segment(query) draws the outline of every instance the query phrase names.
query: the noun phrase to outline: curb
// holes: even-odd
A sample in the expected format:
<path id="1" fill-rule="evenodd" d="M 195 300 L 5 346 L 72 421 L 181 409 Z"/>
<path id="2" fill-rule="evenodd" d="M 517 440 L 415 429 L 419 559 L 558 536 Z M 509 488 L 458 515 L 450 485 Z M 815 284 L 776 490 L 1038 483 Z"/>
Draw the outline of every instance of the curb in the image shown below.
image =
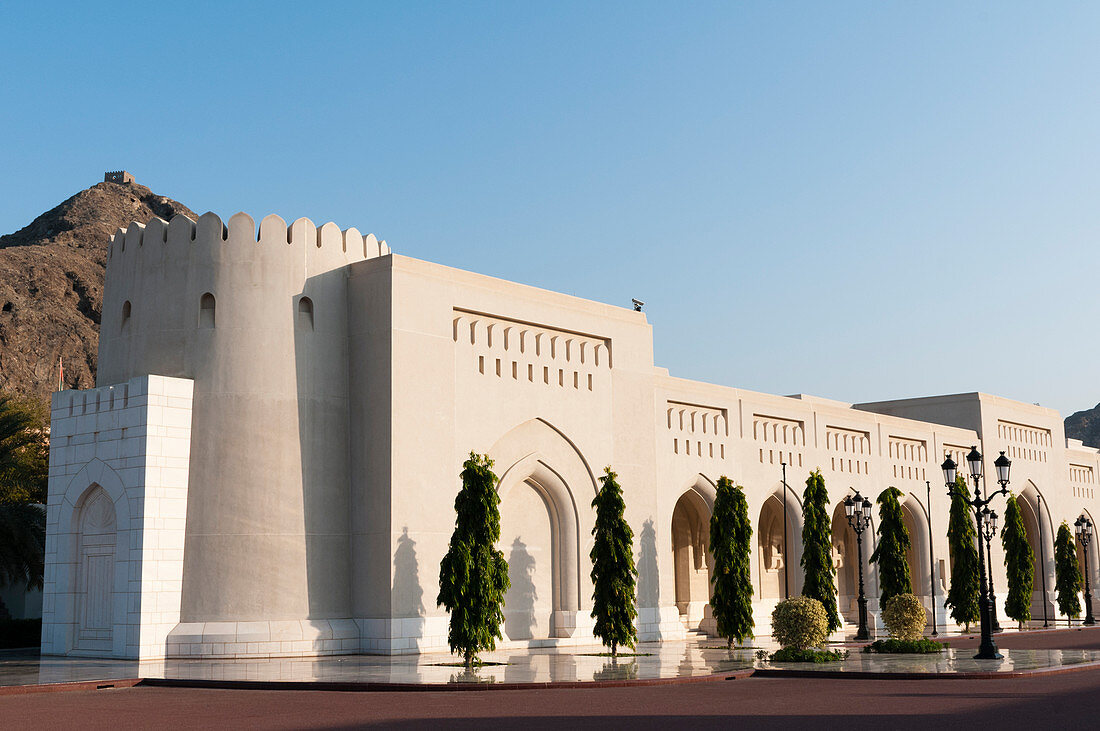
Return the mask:
<path id="1" fill-rule="evenodd" d="M 773 678 L 814 678 L 874 680 L 990 680 L 1026 678 L 1062 674 L 1089 670 L 1100 669 L 1100 661 L 1093 661 L 1074 665 L 1014 671 L 992 672 L 884 672 L 824 670 L 819 671 L 775 668 L 763 668 L 755 670 L 752 677 Z"/>
<path id="2" fill-rule="evenodd" d="M 0 696 L 9 695 L 20 695 L 36 693 L 82 691 L 131 688 L 143 684 L 143 678 L 127 678 L 125 679 L 114 679 L 83 681 L 65 682 L 29 685 L 0 686 Z"/>
<path id="3" fill-rule="evenodd" d="M 432 683 L 418 684 L 410 683 L 278 681 L 217 680 L 197 679 L 143 679 L 137 684 L 146 687 L 160 687 L 259 690 L 305 690 L 351 692 L 469 692 L 490 691 L 579 689 L 652 686 L 738 680 L 753 676 L 756 671 L 752 668 L 732 672 L 682 678 L 659 678 L 630 680 L 541 682 L 525 683 L 506 682 L 466 683 Z"/>

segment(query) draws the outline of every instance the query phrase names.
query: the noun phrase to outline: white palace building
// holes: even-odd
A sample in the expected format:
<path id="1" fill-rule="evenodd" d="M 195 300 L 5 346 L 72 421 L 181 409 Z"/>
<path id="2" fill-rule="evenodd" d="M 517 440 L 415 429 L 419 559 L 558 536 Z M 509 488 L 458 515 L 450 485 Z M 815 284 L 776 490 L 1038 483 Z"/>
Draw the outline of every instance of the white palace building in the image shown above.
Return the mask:
<path id="1" fill-rule="evenodd" d="M 987 475 L 1001 449 L 1013 460 L 1011 489 L 1020 497 L 1038 566 L 1032 614 L 1041 617 L 1045 580 L 1053 618 L 1053 534 L 1060 523 L 1095 511 L 1100 452 L 1065 438 L 1062 418 L 1053 410 L 976 392 L 855 405 L 805 395 L 777 396 L 676 378 L 653 363 L 652 330 L 644 314 L 393 254 L 371 234 L 267 216 L 259 224 L 242 212 L 224 222 L 209 214 L 132 224 L 114 235 L 109 247 L 96 389 L 54 393 L 42 641 L 43 653 L 127 658 L 304 656 L 357 653 L 407 653 L 446 649 L 447 615 L 436 604 L 438 567 L 452 531 L 461 464 L 471 451 L 489 453 L 499 477 L 504 551 L 512 576 L 503 629 L 505 647 L 591 643 L 589 556 L 597 477 L 606 464 L 618 471 L 635 537 L 641 640 L 676 640 L 709 628 L 707 524 L 719 475 L 727 475 L 745 487 L 754 531 L 752 569 L 758 633 L 767 633 L 773 603 L 801 590 L 801 495 L 808 472 L 822 469 L 834 511 L 833 536 L 841 610 L 849 623 L 856 618 L 856 546 L 841 503 L 854 489 L 873 499 L 887 486 L 899 487 L 913 546 L 909 559 L 915 588 L 943 629 L 949 503 L 939 465 L 947 452 L 961 465 L 972 444 L 985 454 Z M 993 541 L 994 586 L 1003 601 L 1006 585 L 1000 541 Z M 877 616 L 875 569 L 867 573 L 872 616 Z M 1096 550 L 1087 569 L 1098 586 Z"/>

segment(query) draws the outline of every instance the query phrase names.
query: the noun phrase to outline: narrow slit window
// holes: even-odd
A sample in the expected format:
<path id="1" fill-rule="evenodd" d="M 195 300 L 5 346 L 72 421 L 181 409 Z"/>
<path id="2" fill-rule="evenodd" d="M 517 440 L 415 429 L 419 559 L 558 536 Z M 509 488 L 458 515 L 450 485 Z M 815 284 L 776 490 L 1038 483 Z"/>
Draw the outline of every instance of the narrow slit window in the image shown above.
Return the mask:
<path id="1" fill-rule="evenodd" d="M 128 325 L 131 315 L 132 308 L 131 303 L 128 299 L 124 303 L 122 307 L 122 314 L 121 325 L 124 329 Z"/>
<path id="2" fill-rule="evenodd" d="M 199 324 L 201 328 L 215 328 L 215 310 L 216 306 L 215 297 L 208 292 L 202 295 L 200 302 L 200 309 Z"/>

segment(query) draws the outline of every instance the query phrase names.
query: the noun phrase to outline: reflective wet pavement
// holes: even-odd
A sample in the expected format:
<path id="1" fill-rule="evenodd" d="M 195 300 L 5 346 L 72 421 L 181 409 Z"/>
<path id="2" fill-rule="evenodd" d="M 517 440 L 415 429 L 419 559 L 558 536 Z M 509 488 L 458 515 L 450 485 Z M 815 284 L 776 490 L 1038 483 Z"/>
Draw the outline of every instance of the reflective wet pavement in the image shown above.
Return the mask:
<path id="1" fill-rule="evenodd" d="M 517 650 L 500 650 L 482 654 L 485 664 L 470 673 L 455 665 L 457 657 L 442 653 L 390 657 L 361 655 L 311 658 L 278 658 L 255 660 L 170 660 L 139 662 L 74 658 L 0 655 L 0 686 L 47 684 L 134 678 L 229 682 L 363 684 L 442 684 L 453 683 L 530 684 L 701 678 L 757 669 L 786 670 L 809 672 L 938 674 L 1009 673 L 1065 669 L 1100 663 L 1100 650 L 1003 650 L 1003 660 L 973 660 L 973 649 L 949 649 L 938 655 L 868 655 L 853 648 L 846 661 L 825 663 L 772 663 L 755 658 L 756 647 L 728 650 L 718 641 L 644 643 L 637 648 L 638 656 L 623 656 L 615 661 L 601 655 L 602 647 Z"/>

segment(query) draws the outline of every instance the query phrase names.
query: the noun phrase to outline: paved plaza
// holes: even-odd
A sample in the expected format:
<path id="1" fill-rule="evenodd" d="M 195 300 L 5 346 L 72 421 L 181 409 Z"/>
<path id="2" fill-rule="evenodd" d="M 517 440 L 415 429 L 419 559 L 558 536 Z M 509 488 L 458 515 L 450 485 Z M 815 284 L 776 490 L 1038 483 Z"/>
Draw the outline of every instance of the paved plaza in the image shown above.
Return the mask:
<path id="1" fill-rule="evenodd" d="M 952 647 L 936 655 L 883 655 L 862 653 L 858 645 L 838 645 L 851 651 L 846 661 L 828 663 L 775 663 L 755 657 L 758 649 L 775 650 L 769 638 L 760 637 L 754 647 L 727 649 L 721 642 L 713 640 L 639 644 L 636 655 L 610 659 L 601 646 L 510 650 L 504 649 L 482 654 L 484 664 L 470 673 L 458 665 L 455 657 L 444 653 L 398 656 L 353 655 L 329 657 L 220 660 L 213 659 L 134 661 L 8 655 L 0 660 L 0 688 L 133 679 L 233 686 L 277 687 L 281 684 L 313 684 L 319 687 L 437 686 L 458 684 L 485 688 L 527 685 L 680 681 L 800 673 L 890 676 L 907 675 L 964 676 L 1030 674 L 1100 668 L 1100 629 L 1062 629 L 998 634 L 1003 660 L 974 660 L 974 635 L 947 637 Z"/>

